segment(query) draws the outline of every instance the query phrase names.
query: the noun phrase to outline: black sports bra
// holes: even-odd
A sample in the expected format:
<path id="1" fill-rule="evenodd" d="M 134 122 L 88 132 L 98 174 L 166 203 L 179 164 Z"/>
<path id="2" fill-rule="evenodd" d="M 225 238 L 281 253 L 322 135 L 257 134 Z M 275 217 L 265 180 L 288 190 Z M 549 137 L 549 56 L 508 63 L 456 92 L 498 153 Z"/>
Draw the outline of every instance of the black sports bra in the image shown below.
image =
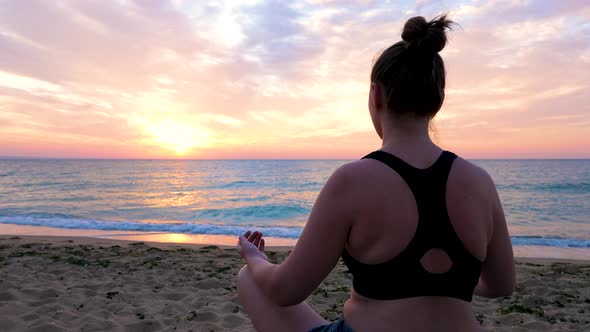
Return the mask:
<path id="1" fill-rule="evenodd" d="M 418 225 L 414 236 L 406 248 L 397 256 L 386 262 L 378 264 L 365 264 L 354 259 L 345 248 L 341 256 L 353 276 L 353 289 L 359 294 L 372 299 L 389 300 L 425 296 L 446 296 L 470 302 L 481 272 L 481 262 L 470 254 L 465 248 L 452 227 L 446 207 L 446 184 L 453 161 L 457 156 L 451 152 L 445 150 L 431 167 L 424 169 L 418 169 L 389 153 L 378 150 L 363 157 L 377 160 L 384 163 L 396 171 L 409 186 L 417 202 L 418 214 Z M 447 254 L 452 262 L 451 268 L 445 273 L 431 273 L 424 269 L 419 260 L 432 248 L 440 248 Z"/>

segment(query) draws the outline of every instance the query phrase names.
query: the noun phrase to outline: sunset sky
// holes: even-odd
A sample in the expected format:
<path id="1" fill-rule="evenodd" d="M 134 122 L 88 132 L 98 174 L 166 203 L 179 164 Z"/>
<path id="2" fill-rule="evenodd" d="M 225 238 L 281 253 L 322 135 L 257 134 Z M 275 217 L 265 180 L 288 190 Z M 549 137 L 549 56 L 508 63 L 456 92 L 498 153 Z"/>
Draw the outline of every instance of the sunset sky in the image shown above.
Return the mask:
<path id="1" fill-rule="evenodd" d="M 590 1 L 540 1 L 476 1 L 330 1 L 326 0 L 284 1 L 243 0 L 227 1 L 46 1 L 0 0 L 0 156 L 20 156 L 93 158 L 336 158 L 353 159 L 381 146 L 367 111 L 369 75 L 374 55 L 400 39 L 401 28 L 407 19 L 418 14 L 430 18 L 445 11 L 463 27 L 450 32 L 448 45 L 441 54 L 447 65 L 447 99 L 434 124 L 435 138 L 441 146 L 467 158 L 590 158 Z"/>

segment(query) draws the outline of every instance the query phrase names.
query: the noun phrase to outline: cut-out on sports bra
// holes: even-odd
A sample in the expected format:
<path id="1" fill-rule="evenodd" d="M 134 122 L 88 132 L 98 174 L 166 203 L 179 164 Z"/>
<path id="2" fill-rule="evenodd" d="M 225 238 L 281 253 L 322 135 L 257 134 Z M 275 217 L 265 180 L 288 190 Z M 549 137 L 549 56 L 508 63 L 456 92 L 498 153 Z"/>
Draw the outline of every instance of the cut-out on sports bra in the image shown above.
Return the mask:
<path id="1" fill-rule="evenodd" d="M 418 224 L 414 236 L 406 248 L 397 256 L 386 262 L 378 264 L 366 264 L 358 261 L 344 249 L 342 257 L 353 276 L 353 289 L 359 294 L 372 299 L 390 300 L 424 296 L 446 296 L 470 302 L 481 272 L 481 262 L 467 251 L 454 230 L 449 218 L 446 206 L 446 185 L 453 161 L 457 156 L 452 152 L 444 151 L 432 166 L 425 169 L 415 168 L 392 154 L 378 150 L 367 155 L 362 159 L 375 159 L 387 165 L 397 172 L 407 184 L 414 195 L 418 210 Z M 452 262 L 450 269 L 443 273 L 432 273 L 425 270 L 420 261 L 428 251 L 436 248 L 442 249 L 448 256 Z"/>

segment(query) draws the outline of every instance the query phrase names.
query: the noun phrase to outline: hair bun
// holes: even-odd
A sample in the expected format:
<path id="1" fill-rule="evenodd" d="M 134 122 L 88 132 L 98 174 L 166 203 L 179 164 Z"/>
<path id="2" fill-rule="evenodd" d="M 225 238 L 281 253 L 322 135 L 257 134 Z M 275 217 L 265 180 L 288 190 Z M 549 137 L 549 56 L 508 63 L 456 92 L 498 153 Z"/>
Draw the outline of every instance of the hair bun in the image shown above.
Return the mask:
<path id="1" fill-rule="evenodd" d="M 421 16 L 411 18 L 405 23 L 401 37 L 407 44 L 407 48 L 421 50 L 431 54 L 435 54 L 441 51 L 445 46 L 447 39 L 445 30 L 451 29 L 454 22 L 448 19 L 446 13 L 427 22 L 425 18 Z"/>

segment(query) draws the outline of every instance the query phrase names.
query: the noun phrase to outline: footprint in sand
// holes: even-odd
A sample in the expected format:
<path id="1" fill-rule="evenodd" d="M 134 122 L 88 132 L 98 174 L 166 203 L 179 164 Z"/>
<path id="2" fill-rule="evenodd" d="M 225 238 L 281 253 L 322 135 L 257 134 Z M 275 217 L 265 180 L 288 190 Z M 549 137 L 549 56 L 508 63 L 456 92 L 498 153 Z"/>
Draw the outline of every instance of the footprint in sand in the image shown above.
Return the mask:
<path id="1" fill-rule="evenodd" d="M 125 331 L 130 332 L 142 332 L 157 331 L 163 328 L 160 322 L 156 321 L 141 321 L 139 322 L 126 325 L 125 326 Z"/>
<path id="2" fill-rule="evenodd" d="M 223 327 L 232 329 L 244 324 L 246 321 L 245 319 L 235 314 L 226 314 L 221 317 L 222 323 L 221 323 Z"/>
<path id="3" fill-rule="evenodd" d="M 212 311 L 206 310 L 204 310 L 197 313 L 193 312 L 195 314 L 193 320 L 192 318 L 193 321 L 202 322 L 206 321 L 210 322 L 214 322 L 218 321 L 219 317 L 220 316 L 216 313 Z"/>
<path id="4" fill-rule="evenodd" d="M 219 280 L 215 279 L 205 279 L 207 280 L 203 280 L 196 283 L 196 287 L 200 289 L 207 289 L 220 288 L 223 286 L 221 282 Z"/>
<path id="5" fill-rule="evenodd" d="M 173 301 L 177 301 L 182 299 L 186 297 L 187 295 L 188 294 L 180 293 L 175 293 L 169 292 L 171 293 L 162 293 L 161 296 L 162 297 L 168 300 Z"/>
<path id="6" fill-rule="evenodd" d="M 5 301 L 12 301 L 16 299 L 16 298 L 12 292 L 10 291 L 3 291 L 5 292 L 0 292 L 0 302 Z"/>

